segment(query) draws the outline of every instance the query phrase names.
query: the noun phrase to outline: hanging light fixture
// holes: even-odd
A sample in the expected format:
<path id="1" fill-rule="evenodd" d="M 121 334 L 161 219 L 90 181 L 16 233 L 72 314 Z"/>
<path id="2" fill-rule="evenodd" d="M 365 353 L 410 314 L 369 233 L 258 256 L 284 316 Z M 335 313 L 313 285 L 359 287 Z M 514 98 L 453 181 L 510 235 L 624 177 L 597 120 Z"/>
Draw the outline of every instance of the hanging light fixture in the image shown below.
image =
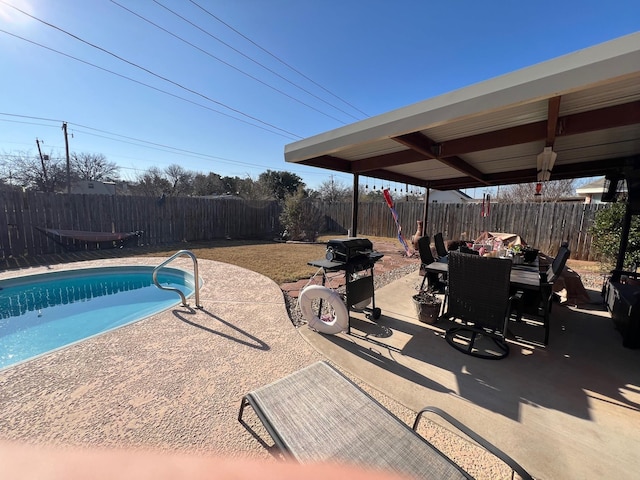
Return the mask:
<path id="1" fill-rule="evenodd" d="M 552 171 L 557 155 L 553 150 L 552 147 L 545 147 L 541 153 L 537 157 L 537 182 L 545 182 L 550 180 L 551 171 Z"/>

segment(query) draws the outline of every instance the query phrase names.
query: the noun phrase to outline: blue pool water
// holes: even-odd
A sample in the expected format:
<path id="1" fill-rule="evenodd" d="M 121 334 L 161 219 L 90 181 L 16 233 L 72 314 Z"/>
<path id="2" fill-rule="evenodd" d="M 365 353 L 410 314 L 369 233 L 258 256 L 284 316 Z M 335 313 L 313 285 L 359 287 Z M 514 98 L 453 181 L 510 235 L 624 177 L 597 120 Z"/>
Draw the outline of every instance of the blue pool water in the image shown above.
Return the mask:
<path id="1" fill-rule="evenodd" d="M 178 293 L 158 289 L 152 282 L 152 267 L 136 266 L 132 267 L 105 267 L 35 275 L 0 281 L 0 369 L 139 320 L 181 303 Z M 194 292 L 193 275 L 177 269 L 163 268 L 157 276 L 161 285 L 180 288 L 187 297 Z"/>

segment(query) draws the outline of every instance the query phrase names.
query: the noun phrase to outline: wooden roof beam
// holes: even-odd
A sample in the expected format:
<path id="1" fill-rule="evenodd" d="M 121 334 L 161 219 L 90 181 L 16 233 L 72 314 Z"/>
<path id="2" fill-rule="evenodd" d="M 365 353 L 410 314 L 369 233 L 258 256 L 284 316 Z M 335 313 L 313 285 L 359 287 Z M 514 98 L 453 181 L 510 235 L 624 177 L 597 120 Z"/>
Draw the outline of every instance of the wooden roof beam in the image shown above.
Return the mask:
<path id="1" fill-rule="evenodd" d="M 560 108 L 561 96 L 557 96 L 549 99 L 548 102 L 548 110 L 547 127 L 546 140 L 545 147 L 553 147 L 555 141 Z"/>
<path id="2" fill-rule="evenodd" d="M 547 141 L 558 136 L 571 135 L 635 124 L 640 124 L 640 100 L 628 103 L 580 113 L 558 117 L 556 122 L 555 136 L 549 134 L 550 121 L 542 121 L 447 141 L 439 144 L 440 150 L 439 155 L 441 159 L 479 151 L 536 141 Z M 554 103 L 556 98 L 559 106 L 560 97 L 553 97 L 549 102 L 549 111 L 556 108 Z"/>
<path id="3" fill-rule="evenodd" d="M 300 162 L 298 163 L 308 166 L 313 166 L 347 173 L 351 173 L 351 162 L 343 159 L 328 155 L 323 155 L 318 157 L 314 157 Z"/>
<path id="4" fill-rule="evenodd" d="M 428 158 L 435 159 L 473 178 L 479 182 L 484 183 L 484 174 L 470 165 L 462 159 L 458 157 L 452 157 L 444 159 L 439 156 L 439 149 L 436 143 L 420 132 L 415 132 L 408 134 L 392 138 L 394 140 L 423 155 Z"/>
<path id="5" fill-rule="evenodd" d="M 424 155 L 414 150 L 404 150 L 397 152 L 371 157 L 364 159 L 353 161 L 351 168 L 354 173 L 365 173 L 374 170 L 428 160 Z"/>
<path id="6" fill-rule="evenodd" d="M 632 102 L 576 114 L 559 118 L 558 136 L 571 135 L 586 133 L 593 131 L 636 124 L 640 124 L 640 100 Z"/>
<path id="7" fill-rule="evenodd" d="M 552 180 L 557 180 L 587 177 L 605 175 L 608 171 L 621 169 L 635 165 L 640 161 L 640 157 L 636 156 L 624 157 L 588 162 L 581 162 L 555 166 L 552 175 Z M 529 168 L 516 171 L 487 175 L 486 179 L 491 186 L 506 185 L 520 183 L 535 183 L 537 179 L 537 168 Z M 445 190 L 480 187 L 484 187 L 485 185 L 467 177 L 454 178 L 430 181 L 429 183 L 432 188 Z"/>

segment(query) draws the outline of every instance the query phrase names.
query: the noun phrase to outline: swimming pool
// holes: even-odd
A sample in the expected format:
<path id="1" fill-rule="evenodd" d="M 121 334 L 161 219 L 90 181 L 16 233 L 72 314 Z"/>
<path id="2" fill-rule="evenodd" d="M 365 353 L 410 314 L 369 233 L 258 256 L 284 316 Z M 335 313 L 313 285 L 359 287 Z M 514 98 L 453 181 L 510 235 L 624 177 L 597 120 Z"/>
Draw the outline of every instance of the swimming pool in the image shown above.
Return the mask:
<path id="1" fill-rule="evenodd" d="M 0 370 L 7 367 L 142 319 L 181 303 L 178 293 L 159 289 L 152 283 L 152 266 L 128 266 L 93 268 L 26 276 L 0 281 Z M 180 288 L 187 297 L 194 292 L 193 275 L 181 270 L 165 267 L 158 272 L 158 280 L 164 286 Z"/>

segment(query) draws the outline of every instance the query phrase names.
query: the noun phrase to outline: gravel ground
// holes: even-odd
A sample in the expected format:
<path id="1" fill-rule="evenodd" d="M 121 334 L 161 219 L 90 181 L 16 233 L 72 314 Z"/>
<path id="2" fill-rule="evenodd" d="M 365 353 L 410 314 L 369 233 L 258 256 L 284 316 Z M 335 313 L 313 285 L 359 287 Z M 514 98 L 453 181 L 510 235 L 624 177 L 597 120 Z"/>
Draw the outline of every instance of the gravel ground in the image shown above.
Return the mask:
<path id="1" fill-rule="evenodd" d="M 579 272 L 582 282 L 586 289 L 595 290 L 600 290 L 602 289 L 604 277 L 603 274 L 590 272 L 585 272 L 581 273 Z"/>

